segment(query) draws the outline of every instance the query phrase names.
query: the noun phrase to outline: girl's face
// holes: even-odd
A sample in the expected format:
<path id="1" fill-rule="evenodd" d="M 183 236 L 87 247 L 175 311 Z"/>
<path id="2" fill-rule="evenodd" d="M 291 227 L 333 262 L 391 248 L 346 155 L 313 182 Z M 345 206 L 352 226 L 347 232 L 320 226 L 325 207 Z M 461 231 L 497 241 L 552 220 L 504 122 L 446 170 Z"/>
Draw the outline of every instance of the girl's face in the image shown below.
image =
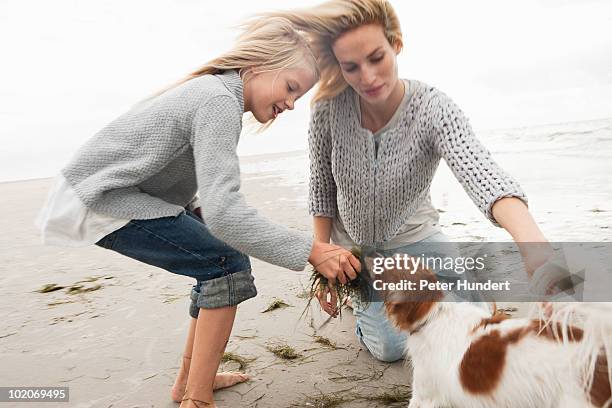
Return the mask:
<path id="1" fill-rule="evenodd" d="M 275 71 L 249 74 L 250 78 L 245 82 L 244 89 L 245 111 L 250 111 L 258 122 L 265 123 L 275 118 L 287 109 L 293 110 L 295 101 L 314 86 L 316 79 L 314 72 L 308 67 L 295 67 Z"/>
<path id="2" fill-rule="evenodd" d="M 390 95 L 397 85 L 398 79 L 396 56 L 399 52 L 399 47 L 392 46 L 385 37 L 382 27 L 377 24 L 366 24 L 353 29 L 343 34 L 334 41 L 332 48 L 334 54 L 340 65 L 341 71 L 346 82 L 368 103 L 375 104 L 385 101 Z"/>

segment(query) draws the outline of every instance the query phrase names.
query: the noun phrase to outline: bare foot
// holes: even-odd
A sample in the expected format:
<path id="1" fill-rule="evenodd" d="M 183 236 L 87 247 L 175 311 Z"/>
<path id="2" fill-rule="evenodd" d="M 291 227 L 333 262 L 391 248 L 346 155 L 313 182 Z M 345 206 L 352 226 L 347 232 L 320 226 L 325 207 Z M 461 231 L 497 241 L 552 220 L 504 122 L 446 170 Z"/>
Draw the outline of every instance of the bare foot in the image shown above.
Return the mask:
<path id="1" fill-rule="evenodd" d="M 183 357 L 181 366 L 178 373 L 174 384 L 171 390 L 171 397 L 174 402 L 181 402 L 184 395 L 188 376 L 191 359 L 191 357 Z"/>
<path id="2" fill-rule="evenodd" d="M 171 396 L 173 401 L 180 402 L 184 397 L 189 367 L 189 359 L 184 359 L 174 384 L 171 390 Z M 239 372 L 222 372 L 216 374 L 215 380 L 213 386 L 213 390 L 229 387 L 248 380 L 249 376 L 246 374 Z"/>
<path id="3" fill-rule="evenodd" d="M 222 373 L 217 373 L 214 381 L 213 390 L 221 389 L 222 388 L 226 388 L 234 385 L 248 380 L 249 376 L 247 374 L 239 372 L 220 372 Z"/>

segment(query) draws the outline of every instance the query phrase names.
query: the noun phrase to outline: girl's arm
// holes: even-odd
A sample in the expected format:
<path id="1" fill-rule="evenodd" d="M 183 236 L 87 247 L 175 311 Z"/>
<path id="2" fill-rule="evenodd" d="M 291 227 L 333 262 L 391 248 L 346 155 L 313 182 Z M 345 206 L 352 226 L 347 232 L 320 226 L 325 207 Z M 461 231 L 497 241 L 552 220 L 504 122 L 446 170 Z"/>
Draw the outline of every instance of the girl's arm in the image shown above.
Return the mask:
<path id="1" fill-rule="evenodd" d="M 310 235 L 291 230 L 275 223 L 262 216 L 253 208 L 249 206 L 240 190 L 240 176 L 239 161 L 236 150 L 241 128 L 242 113 L 237 102 L 228 96 L 219 96 L 199 108 L 194 117 L 194 129 L 191 142 L 195 156 L 196 173 L 202 204 L 202 214 L 207 226 L 213 235 L 240 251 L 270 263 L 294 270 L 303 270 L 308 261 L 316 266 L 321 273 L 333 282 L 337 278 L 342 283 L 346 283 L 347 278 L 354 279 L 360 267 L 359 261 L 349 251 L 337 246 L 315 241 Z"/>
<path id="2" fill-rule="evenodd" d="M 308 234 L 292 230 L 277 224 L 262 216 L 252 207 L 248 205 L 241 191 L 239 161 L 236 150 L 241 129 L 242 113 L 238 102 L 229 96 L 216 96 L 198 108 L 194 117 L 191 144 L 194 153 L 197 179 L 200 195 L 202 215 L 210 232 L 218 238 L 240 251 L 270 263 L 294 270 L 303 270 L 311 256 L 313 251 L 313 238 Z M 315 256 L 319 262 L 326 258 Z"/>

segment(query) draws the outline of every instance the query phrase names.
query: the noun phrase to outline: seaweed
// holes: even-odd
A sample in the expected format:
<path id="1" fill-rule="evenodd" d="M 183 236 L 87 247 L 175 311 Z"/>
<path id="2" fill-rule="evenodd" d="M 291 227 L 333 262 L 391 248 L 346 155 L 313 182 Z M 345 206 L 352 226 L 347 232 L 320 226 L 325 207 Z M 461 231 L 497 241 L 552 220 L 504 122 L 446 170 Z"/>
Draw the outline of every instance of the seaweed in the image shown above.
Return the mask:
<path id="1" fill-rule="evenodd" d="M 321 393 L 320 395 L 314 396 L 306 396 L 305 406 L 316 408 L 335 408 L 340 406 L 345 403 L 352 401 L 352 399 L 339 395 L 325 394 Z"/>
<path id="2" fill-rule="evenodd" d="M 46 284 L 41 287 L 41 288 L 37 290 L 37 292 L 42 293 L 46 293 L 55 291 L 60 290 L 65 288 L 65 286 L 61 286 L 54 283 L 49 283 L 51 284 Z"/>
<path id="3" fill-rule="evenodd" d="M 254 361 L 255 361 L 255 358 L 250 358 L 250 359 L 242 356 L 236 353 L 230 352 L 224 352 L 224 353 L 221 359 L 221 362 L 225 363 L 230 362 L 235 362 L 239 364 L 239 369 L 240 371 L 244 371 L 249 364 Z"/>
<path id="4" fill-rule="evenodd" d="M 302 316 L 306 314 L 313 299 L 319 291 L 324 291 L 328 289 L 337 293 L 337 303 L 335 308 L 340 316 L 342 312 L 342 306 L 344 306 L 349 297 L 358 300 L 366 307 L 369 303 L 370 294 L 371 294 L 367 271 L 364 266 L 364 261 L 362 257 L 362 250 L 358 247 L 353 247 L 350 252 L 361 261 L 362 269 L 355 279 L 351 280 L 344 284 L 337 281 L 332 287 L 329 283 L 328 279 L 322 275 L 313 266 L 310 278 L 310 290 L 308 302 Z"/>
<path id="5" fill-rule="evenodd" d="M 336 343 L 325 337 L 317 335 L 314 336 L 314 341 L 322 345 L 330 348 L 335 349 L 337 348 Z"/>
<path id="6" fill-rule="evenodd" d="M 67 293 L 70 294 L 75 294 L 89 292 L 101 289 L 102 285 L 98 284 L 88 287 L 86 287 L 82 285 L 76 284 L 74 284 L 68 288 Z"/>
<path id="7" fill-rule="evenodd" d="M 310 290 L 308 289 L 303 289 L 303 290 L 296 294 L 295 296 L 300 299 L 309 299 L 310 297 Z"/>
<path id="8" fill-rule="evenodd" d="M 370 396 L 362 397 L 366 400 L 371 401 L 377 401 L 386 404 L 404 403 L 408 403 L 411 399 L 412 393 L 410 389 L 398 390 L 400 389 L 394 389 L 390 391 L 385 391 L 381 393 Z"/>
<path id="9" fill-rule="evenodd" d="M 278 344 L 276 345 L 268 345 L 266 348 L 275 355 L 280 358 L 287 360 L 292 360 L 297 359 L 303 357 L 303 355 L 299 353 L 292 347 L 286 344 Z"/>
<path id="10" fill-rule="evenodd" d="M 37 292 L 42 293 L 47 293 L 57 291 L 62 289 L 66 289 L 66 294 L 75 294 L 93 291 L 101 289 L 103 287 L 102 284 L 96 284 L 88 286 L 83 285 L 80 283 L 91 283 L 96 281 L 101 278 L 104 279 L 112 279 L 113 276 L 97 276 L 92 277 L 88 277 L 82 280 L 80 280 L 69 286 L 64 286 L 53 283 L 43 285 Z"/>
<path id="11" fill-rule="evenodd" d="M 409 387 L 400 390 L 396 388 L 391 390 L 387 390 L 377 394 L 353 392 L 349 389 L 336 391 L 328 393 L 324 393 L 320 391 L 318 395 L 306 395 L 305 400 L 299 403 L 294 403 L 291 407 L 304 406 L 319 408 L 335 408 L 351 402 L 365 401 L 379 403 L 388 406 L 396 406 L 396 404 L 406 404 L 411 400 L 412 393 Z"/>
<path id="12" fill-rule="evenodd" d="M 272 311 L 278 309 L 291 306 L 281 299 L 275 298 L 274 299 L 265 310 L 264 310 L 260 313 L 264 313 Z"/>

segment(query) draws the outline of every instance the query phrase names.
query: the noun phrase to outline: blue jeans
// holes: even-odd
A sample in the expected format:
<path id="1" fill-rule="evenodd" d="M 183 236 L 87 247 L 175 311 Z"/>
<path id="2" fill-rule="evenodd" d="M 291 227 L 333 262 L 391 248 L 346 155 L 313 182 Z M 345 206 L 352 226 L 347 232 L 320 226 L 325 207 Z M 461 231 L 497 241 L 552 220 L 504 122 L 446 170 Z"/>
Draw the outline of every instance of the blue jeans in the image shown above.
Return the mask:
<path id="1" fill-rule="evenodd" d="M 361 343 L 376 359 L 386 362 L 391 362 L 404 358 L 407 338 L 407 333 L 399 331 L 388 318 L 385 311 L 384 303 L 380 301 L 375 301 L 363 306 L 360 302 L 353 302 L 353 312 L 356 317 L 356 334 Z M 433 235 L 415 243 L 402 247 L 389 250 L 376 251 L 384 257 L 390 257 L 398 253 L 416 256 L 443 256 L 456 257 L 460 255 L 454 244 L 450 242 L 447 236 L 439 232 Z M 456 277 L 442 271 L 434 271 L 439 278 L 455 279 Z"/>
<path id="2" fill-rule="evenodd" d="M 191 291 L 190 317 L 198 318 L 199 308 L 217 308 L 236 305 L 257 295 L 248 256 L 234 249 L 216 238 L 211 234 L 202 220 L 192 212 L 187 210 L 177 216 L 143 220 L 132 220 L 126 225 L 102 238 L 96 245 L 109 249 L 134 259 L 166 270 L 173 273 L 191 277 L 197 280 Z"/>

